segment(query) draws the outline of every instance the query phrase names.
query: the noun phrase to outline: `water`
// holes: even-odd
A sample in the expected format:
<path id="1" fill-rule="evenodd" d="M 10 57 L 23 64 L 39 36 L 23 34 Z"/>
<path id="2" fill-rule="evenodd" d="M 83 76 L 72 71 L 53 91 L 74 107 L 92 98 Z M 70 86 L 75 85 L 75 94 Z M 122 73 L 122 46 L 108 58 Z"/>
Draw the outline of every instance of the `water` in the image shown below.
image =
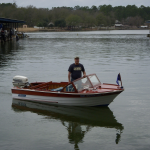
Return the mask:
<path id="1" fill-rule="evenodd" d="M 27 150 L 72 149 L 85 149 L 89 150 L 94 149 L 120 149 L 124 150 L 129 149 L 149 149 L 150 145 L 150 99 L 149 95 L 150 75 L 150 39 L 146 37 L 148 30 L 140 31 L 106 31 L 84 32 L 48 32 L 28 33 L 30 38 L 20 40 L 19 42 L 11 42 L 0 45 L 0 149 L 9 149 L 13 150 L 20 149 Z M 69 66 L 73 61 L 74 56 L 80 56 L 80 62 L 84 65 L 87 74 L 96 73 L 102 83 L 115 83 L 117 75 L 120 71 L 125 91 L 118 96 L 107 108 L 80 108 L 56 107 L 32 103 L 28 103 L 21 101 L 12 101 L 11 95 L 12 79 L 14 75 L 22 75 L 27 76 L 30 82 L 39 81 L 67 81 L 67 71 Z M 19 105 L 14 105 L 16 103 Z"/>

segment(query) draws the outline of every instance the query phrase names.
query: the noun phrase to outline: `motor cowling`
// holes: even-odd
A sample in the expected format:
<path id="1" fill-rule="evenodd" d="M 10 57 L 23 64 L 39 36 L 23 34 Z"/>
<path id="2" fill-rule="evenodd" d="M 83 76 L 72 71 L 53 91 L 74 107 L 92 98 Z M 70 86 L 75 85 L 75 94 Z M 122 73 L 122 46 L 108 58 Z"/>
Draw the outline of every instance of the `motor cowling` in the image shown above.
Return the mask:
<path id="1" fill-rule="evenodd" d="M 29 84 L 28 79 L 27 77 L 18 75 L 13 77 L 13 82 L 12 82 L 15 88 L 16 87 L 24 87 L 28 85 Z"/>

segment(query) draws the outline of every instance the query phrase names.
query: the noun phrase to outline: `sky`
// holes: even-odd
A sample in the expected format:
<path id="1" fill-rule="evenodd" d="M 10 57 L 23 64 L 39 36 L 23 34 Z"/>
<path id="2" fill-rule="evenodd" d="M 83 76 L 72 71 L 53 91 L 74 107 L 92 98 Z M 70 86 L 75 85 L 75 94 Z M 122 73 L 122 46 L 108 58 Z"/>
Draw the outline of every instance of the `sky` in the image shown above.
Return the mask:
<path id="1" fill-rule="evenodd" d="M 150 6 L 150 0 L 123 0 L 125 1 L 121 0 L 0 0 L 0 3 L 11 3 L 16 2 L 17 6 L 21 7 L 25 7 L 31 5 L 32 5 L 38 8 L 47 8 L 51 9 L 53 7 L 60 7 L 62 6 L 73 7 L 77 5 L 82 6 L 87 6 L 91 7 L 93 5 L 97 6 L 107 4 L 105 5 L 109 5 L 109 4 L 113 6 L 113 7 L 116 6 L 121 6 L 134 5 L 138 6 L 138 7 L 142 5 L 146 6 Z"/>

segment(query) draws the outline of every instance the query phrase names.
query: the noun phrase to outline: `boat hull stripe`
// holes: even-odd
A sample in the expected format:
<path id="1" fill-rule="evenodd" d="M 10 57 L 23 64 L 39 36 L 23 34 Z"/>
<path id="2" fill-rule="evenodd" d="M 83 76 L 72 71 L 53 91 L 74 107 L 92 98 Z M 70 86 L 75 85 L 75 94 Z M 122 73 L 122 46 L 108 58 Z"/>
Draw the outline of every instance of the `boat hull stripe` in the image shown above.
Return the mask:
<path id="1" fill-rule="evenodd" d="M 12 89 L 12 94 L 18 94 L 27 95 L 42 96 L 55 97 L 59 97 L 57 98 L 62 97 L 69 97 L 67 98 L 72 97 L 77 98 L 81 97 L 79 98 L 95 97 L 106 96 L 115 94 L 119 94 L 123 91 L 117 91 L 106 93 L 96 93 L 86 94 L 82 94 L 76 93 L 78 94 L 71 93 L 67 94 L 69 93 L 61 93 L 57 92 L 59 93 L 55 92 L 56 93 L 48 92 L 32 91 L 22 90 L 16 89 Z"/>

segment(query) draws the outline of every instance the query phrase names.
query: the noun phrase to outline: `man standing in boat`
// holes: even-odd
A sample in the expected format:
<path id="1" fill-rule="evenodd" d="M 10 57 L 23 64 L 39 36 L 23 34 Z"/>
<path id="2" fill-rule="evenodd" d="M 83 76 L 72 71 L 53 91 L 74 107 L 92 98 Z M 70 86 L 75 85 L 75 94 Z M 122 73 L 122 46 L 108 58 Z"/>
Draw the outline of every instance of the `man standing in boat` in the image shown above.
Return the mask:
<path id="1" fill-rule="evenodd" d="M 71 82 L 77 79 L 82 77 L 82 73 L 83 71 L 83 76 L 86 76 L 86 73 L 83 65 L 79 63 L 79 57 L 75 57 L 74 59 L 75 63 L 71 64 L 68 70 L 68 81 Z"/>

